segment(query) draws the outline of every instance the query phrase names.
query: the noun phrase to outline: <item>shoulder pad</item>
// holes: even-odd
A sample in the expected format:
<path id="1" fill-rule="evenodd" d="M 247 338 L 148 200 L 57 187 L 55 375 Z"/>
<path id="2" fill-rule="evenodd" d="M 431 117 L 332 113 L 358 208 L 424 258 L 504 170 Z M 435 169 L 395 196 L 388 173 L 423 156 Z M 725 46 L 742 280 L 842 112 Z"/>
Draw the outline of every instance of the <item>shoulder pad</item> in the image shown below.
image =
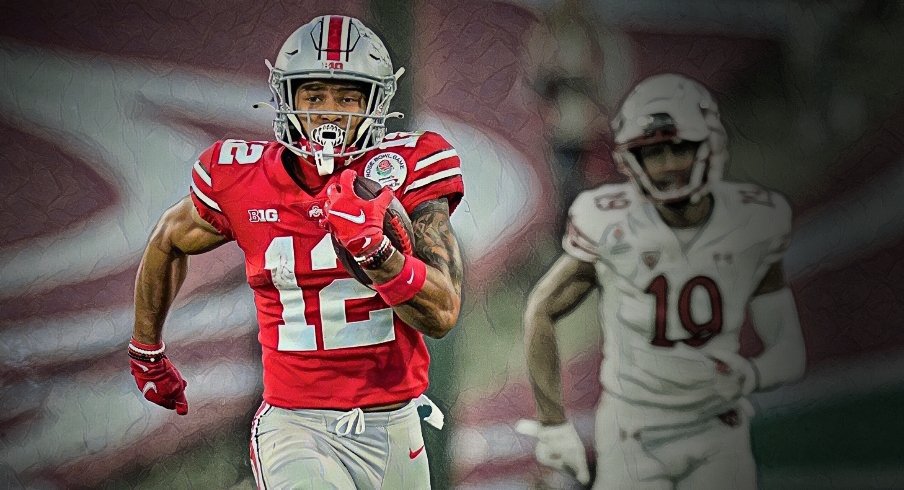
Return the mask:
<path id="1" fill-rule="evenodd" d="M 629 209 L 639 197 L 633 185 L 629 183 L 621 183 L 619 184 L 605 184 L 599 187 L 582 192 L 575 200 L 569 210 L 569 218 L 579 224 L 590 222 L 609 222 L 622 219 Z"/>
<path id="2" fill-rule="evenodd" d="M 450 210 L 455 208 L 463 195 L 464 189 L 461 177 L 461 165 L 458 153 L 451 143 L 437 133 L 426 131 L 422 132 L 394 133 L 387 136 L 379 147 L 380 151 L 367 162 L 364 169 L 364 175 L 392 187 L 409 213 L 418 205 L 427 200 L 445 197 L 449 200 Z"/>
<path id="3" fill-rule="evenodd" d="M 789 245 L 792 225 L 792 210 L 786 197 L 778 192 L 753 183 L 739 183 L 725 182 L 720 188 L 733 213 L 747 217 L 747 224 L 746 229 L 753 240 L 765 242 L 767 251 L 766 262 L 774 262 L 781 258 Z"/>
<path id="4" fill-rule="evenodd" d="M 563 239 L 563 248 L 571 255 L 583 261 L 591 261 L 598 257 L 601 238 L 611 224 L 624 219 L 628 210 L 638 197 L 633 184 L 627 183 L 620 184 L 608 184 L 580 193 L 569 209 L 567 233 Z"/>
<path id="5" fill-rule="evenodd" d="M 218 210 L 216 203 L 216 196 L 228 189 L 235 180 L 237 174 L 256 168 L 255 164 L 265 161 L 273 152 L 273 143 L 264 141 L 247 141 L 231 139 L 216 142 L 201 153 L 192 170 L 192 189 L 199 199 L 212 208 Z"/>
<path id="6" fill-rule="evenodd" d="M 741 183 L 731 182 L 723 182 L 719 189 L 728 203 L 738 212 L 747 214 L 755 221 L 759 221 L 790 227 L 791 215 L 791 209 L 786 197 L 778 192 L 753 183 L 745 182 Z"/>

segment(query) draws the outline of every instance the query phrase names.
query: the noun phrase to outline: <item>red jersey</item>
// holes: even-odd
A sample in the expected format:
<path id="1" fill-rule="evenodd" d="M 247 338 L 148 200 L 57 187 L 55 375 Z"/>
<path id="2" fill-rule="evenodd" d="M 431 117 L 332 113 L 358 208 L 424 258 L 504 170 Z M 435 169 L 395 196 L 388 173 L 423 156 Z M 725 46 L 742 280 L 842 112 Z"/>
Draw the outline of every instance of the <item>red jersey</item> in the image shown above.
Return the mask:
<path id="1" fill-rule="evenodd" d="M 327 408 L 342 409 L 389 404 L 415 398 L 427 389 L 429 356 L 420 332 L 402 322 L 378 295 L 352 278 L 337 261 L 329 233 L 319 226 L 328 185 L 338 180 L 339 170 L 329 176 L 318 176 L 313 166 L 302 162 L 278 142 L 225 140 L 208 148 L 193 166 L 191 196 L 198 213 L 225 236 L 236 241 L 245 254 L 246 277 L 253 291 L 258 317 L 264 376 L 264 399 L 272 405 L 287 408 Z M 463 195 L 460 161 L 453 147 L 437 133 L 395 133 L 387 136 L 381 144 L 346 167 L 390 187 L 408 212 L 427 200 L 446 197 L 453 211 Z M 290 174 L 286 167 L 297 166 L 304 189 Z"/>

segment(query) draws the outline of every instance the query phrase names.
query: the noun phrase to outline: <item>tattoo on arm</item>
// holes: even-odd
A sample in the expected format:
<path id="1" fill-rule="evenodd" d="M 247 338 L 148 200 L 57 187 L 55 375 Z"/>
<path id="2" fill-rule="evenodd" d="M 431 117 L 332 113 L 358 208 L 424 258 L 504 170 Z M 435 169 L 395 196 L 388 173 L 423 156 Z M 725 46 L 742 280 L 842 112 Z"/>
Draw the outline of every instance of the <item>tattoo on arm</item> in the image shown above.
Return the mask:
<path id="1" fill-rule="evenodd" d="M 445 198 L 424 202 L 412 211 L 411 216 L 415 238 L 414 251 L 415 255 L 429 265 L 441 271 L 449 276 L 457 292 L 460 293 L 463 273 L 462 263 L 457 241 L 452 231 L 449 219 L 449 206 Z"/>

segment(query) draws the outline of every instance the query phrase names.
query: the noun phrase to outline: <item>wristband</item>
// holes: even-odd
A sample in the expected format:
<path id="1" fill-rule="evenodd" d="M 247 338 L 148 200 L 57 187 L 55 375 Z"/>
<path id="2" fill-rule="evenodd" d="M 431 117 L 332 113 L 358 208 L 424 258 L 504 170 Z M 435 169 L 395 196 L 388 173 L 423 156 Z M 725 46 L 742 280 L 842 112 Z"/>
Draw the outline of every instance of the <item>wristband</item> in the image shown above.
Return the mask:
<path id="1" fill-rule="evenodd" d="M 356 262 L 362 267 L 366 269 L 378 269 L 385 261 L 389 259 L 396 250 L 388 238 L 384 236 L 383 240 L 376 250 L 362 257 L 354 257 Z"/>
<path id="2" fill-rule="evenodd" d="M 423 287 L 426 281 L 426 277 L 427 273 L 426 264 L 416 257 L 409 255 L 405 255 L 405 261 L 401 271 L 398 275 L 386 282 L 381 284 L 374 284 L 374 288 L 386 303 L 390 306 L 395 306 L 407 302 L 417 294 Z"/>
<path id="3" fill-rule="evenodd" d="M 149 362 L 155 362 L 166 357 L 163 353 L 165 349 L 165 343 L 153 344 L 146 344 L 138 341 L 133 338 L 129 341 L 128 350 L 129 356 L 134 359 Z"/>

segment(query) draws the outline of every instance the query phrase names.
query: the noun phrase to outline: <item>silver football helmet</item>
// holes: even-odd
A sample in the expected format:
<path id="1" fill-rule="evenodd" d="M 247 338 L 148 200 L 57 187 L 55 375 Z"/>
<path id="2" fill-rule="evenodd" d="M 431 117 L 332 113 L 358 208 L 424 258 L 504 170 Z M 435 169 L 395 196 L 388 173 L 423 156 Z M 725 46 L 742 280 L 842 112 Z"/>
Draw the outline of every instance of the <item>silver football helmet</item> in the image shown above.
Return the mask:
<path id="1" fill-rule="evenodd" d="M 300 156 L 313 157 L 320 175 L 327 175 L 335 171 L 337 159 L 345 164 L 380 144 L 385 134 L 385 120 L 391 117 L 404 117 L 401 113 L 389 113 L 389 104 L 396 92 L 397 81 L 405 69 L 394 73 L 391 59 L 385 46 L 375 33 L 358 20 L 350 17 L 334 15 L 325 15 L 314 19 L 291 34 L 280 49 L 275 64 L 266 63 L 270 71 L 269 83 L 277 114 L 273 125 L 276 139 L 294 153 Z M 298 86 L 310 80 L 332 80 L 358 83 L 365 87 L 366 107 L 363 113 L 316 111 L 299 111 L 295 106 L 294 93 Z M 324 114 L 345 116 L 345 128 L 335 124 L 326 124 L 307 134 L 301 122 L 301 117 L 310 123 L 313 116 Z M 352 117 L 363 118 L 357 127 L 352 127 Z M 346 136 L 354 134 L 350 144 Z"/>
<path id="2" fill-rule="evenodd" d="M 660 74 L 643 80 L 630 92 L 612 123 L 616 146 L 613 154 L 617 163 L 628 171 L 641 192 L 660 202 L 671 202 L 689 199 L 694 203 L 707 194 L 712 183 L 721 179 L 725 163 L 728 159 L 726 132 L 721 122 L 717 104 L 706 88 L 698 82 L 684 76 L 675 74 Z M 700 142 L 692 167 L 688 185 L 677 189 L 661 190 L 654 185 L 633 150 L 643 146 L 669 141 L 675 142 L 684 141 Z"/>

